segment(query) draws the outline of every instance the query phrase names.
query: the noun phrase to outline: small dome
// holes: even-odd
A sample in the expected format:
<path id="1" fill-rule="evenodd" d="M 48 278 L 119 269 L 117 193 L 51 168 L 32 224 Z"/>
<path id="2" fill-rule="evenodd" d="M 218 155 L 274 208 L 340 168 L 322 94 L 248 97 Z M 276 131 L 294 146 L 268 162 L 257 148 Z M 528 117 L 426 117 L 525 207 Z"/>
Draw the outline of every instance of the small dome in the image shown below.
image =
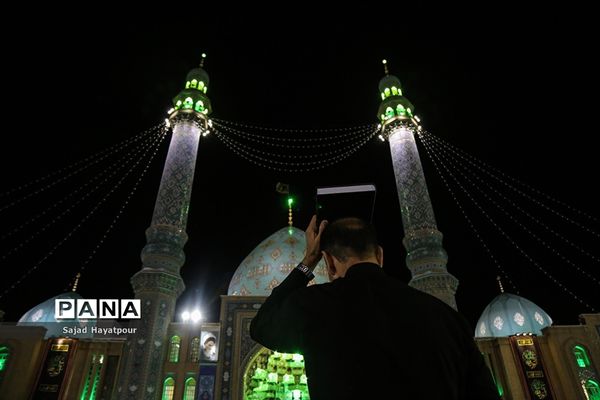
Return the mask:
<path id="1" fill-rule="evenodd" d="M 305 248 L 305 232 L 295 227 L 286 227 L 277 231 L 259 244 L 244 260 L 237 269 L 233 276 L 228 289 L 228 295 L 269 296 L 273 288 L 285 279 L 292 269 L 296 267 L 303 259 Z M 315 277 L 311 283 L 328 283 L 327 271 L 322 260 L 314 271 Z"/>
<path id="2" fill-rule="evenodd" d="M 386 88 L 390 89 L 390 91 L 392 87 L 396 87 L 397 89 L 401 89 L 401 83 L 399 79 L 395 76 L 393 75 L 386 75 L 380 80 L 379 85 L 379 90 L 380 92 L 384 92 Z"/>
<path id="3" fill-rule="evenodd" d="M 63 319 L 59 320 L 54 318 L 55 308 L 55 299 L 83 299 L 77 292 L 67 292 L 51 298 L 30 309 L 19 320 L 17 325 L 24 326 L 44 326 L 47 330 L 45 338 L 56 337 L 61 337 L 70 336 L 63 333 L 63 327 L 67 326 L 71 328 L 76 326 L 82 328 L 88 326 L 88 331 L 87 333 L 78 333 L 77 338 L 92 338 L 94 334 L 90 331 L 89 327 L 96 325 L 95 320 Z"/>
<path id="4" fill-rule="evenodd" d="M 548 314 L 541 308 L 532 302 L 522 297 L 507 293 L 502 293 L 491 301 L 482 314 L 476 326 L 475 333 L 475 338 L 492 337 L 505 337 L 521 333 L 533 333 L 537 335 L 542 335 L 541 330 L 545 327 L 552 325 L 552 320 Z"/>
<path id="5" fill-rule="evenodd" d="M 190 82 L 195 79 L 195 80 L 203 82 L 205 86 L 209 86 L 209 77 L 207 73 L 204 69 L 198 67 L 193 69 L 187 74 L 186 81 Z"/>

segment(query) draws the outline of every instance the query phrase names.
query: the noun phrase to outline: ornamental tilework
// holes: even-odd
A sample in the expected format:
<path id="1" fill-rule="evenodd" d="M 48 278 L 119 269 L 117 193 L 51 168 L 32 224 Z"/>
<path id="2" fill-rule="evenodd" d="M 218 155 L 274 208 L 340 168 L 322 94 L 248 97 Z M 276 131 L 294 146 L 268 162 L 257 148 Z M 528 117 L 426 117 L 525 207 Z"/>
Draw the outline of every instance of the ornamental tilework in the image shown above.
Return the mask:
<path id="1" fill-rule="evenodd" d="M 197 125 L 189 122 L 175 125 L 169 149 L 153 214 L 152 225 L 169 225 L 177 227 L 184 231 L 186 227 L 196 160 L 197 152 L 201 130 Z"/>
<path id="2" fill-rule="evenodd" d="M 228 295 L 245 295 L 267 296 L 271 293 L 272 289 L 282 282 L 285 278 L 302 259 L 305 249 L 305 235 L 303 231 L 294 227 L 290 228 L 286 226 L 271 235 L 258 245 L 244 260 L 237 269 L 229 286 Z M 311 282 L 320 283 L 329 282 L 324 262 L 320 262 L 314 272 L 316 278 Z"/>

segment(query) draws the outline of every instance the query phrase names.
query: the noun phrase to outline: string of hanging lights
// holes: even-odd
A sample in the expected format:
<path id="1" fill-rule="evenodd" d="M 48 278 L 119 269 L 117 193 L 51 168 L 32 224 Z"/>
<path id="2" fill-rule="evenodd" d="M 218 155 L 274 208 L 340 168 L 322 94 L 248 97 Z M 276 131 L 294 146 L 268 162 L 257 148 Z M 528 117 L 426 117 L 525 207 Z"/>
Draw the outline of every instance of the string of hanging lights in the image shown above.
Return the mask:
<path id="1" fill-rule="evenodd" d="M 488 256 L 492 261 L 499 273 L 505 280 L 513 288 L 515 293 L 519 295 L 519 290 L 505 269 L 494 254 L 468 215 L 455 193 L 446 179 L 439 169 L 437 164 L 433 158 L 432 160 L 428 150 L 426 153 L 431 160 L 442 181 L 458 208 L 470 229 L 471 229 L 474 235 L 480 243 Z M 419 132 L 417 137 L 421 140 L 423 144 L 423 136 Z"/>
<path id="2" fill-rule="evenodd" d="M 140 152 L 153 144 L 156 136 L 163 134 L 159 131 L 151 135 L 145 136 L 143 140 L 137 147 L 133 148 L 119 159 L 98 174 L 91 178 L 74 190 L 69 193 L 59 200 L 50 205 L 45 209 L 9 231 L 1 236 L 0 240 L 4 240 L 12 236 L 25 228 L 37 220 L 49 214 L 54 209 L 63 204 L 69 199 L 85 190 L 81 196 L 77 197 L 76 201 L 65 209 L 62 213 L 55 217 L 46 225 L 36 231 L 36 235 L 38 235 L 69 213 L 78 205 L 104 185 L 122 169 L 135 160 L 135 158 Z M 105 178 L 92 187 L 90 186 L 103 177 Z M 27 241 L 32 240 L 30 237 Z"/>
<path id="3" fill-rule="evenodd" d="M 471 165 L 485 173 L 512 190 L 527 198 L 531 201 L 539 205 L 590 232 L 597 236 L 600 236 L 586 227 L 567 217 L 526 193 L 507 181 L 511 181 L 524 188 L 568 209 L 574 213 L 579 214 L 592 221 L 598 222 L 597 218 L 568 204 L 561 201 L 515 178 L 510 176 L 498 169 L 480 160 L 461 149 L 438 137 L 428 132 L 424 132 L 424 135 L 443 146 L 448 150 Z"/>
<path id="4" fill-rule="evenodd" d="M 152 147 L 158 147 L 166 136 L 166 130 L 165 134 L 155 137 L 154 146 L 149 147 L 135 163 L 128 170 L 103 198 L 99 200 L 89 212 L 63 237 L 59 241 L 53 245 L 51 249 L 32 266 L 25 271 L 14 283 L 4 289 L 0 294 L 0 299 L 16 287 L 33 272 L 35 271 L 81 228 L 95 213 L 121 185 L 130 174 L 141 162 L 146 156 Z M 147 166 L 151 163 L 156 152 L 156 150 L 147 162 Z M 144 168 L 144 174 L 147 169 L 148 168 Z M 162 123 L 161 127 L 165 125 Z"/>
<path id="5" fill-rule="evenodd" d="M 553 246 L 548 243 L 526 226 L 514 216 L 514 214 L 508 211 L 499 203 L 493 199 L 478 185 L 470 178 L 459 169 L 456 166 L 452 161 L 445 157 L 444 152 L 434 148 L 426 137 L 422 142 L 427 146 L 438 155 L 438 159 L 447 170 L 451 169 L 460 176 L 474 188 L 488 201 L 503 213 L 509 219 L 527 233 L 530 237 L 534 239 L 548 250 L 557 256 L 566 263 L 574 268 L 581 274 L 586 276 L 597 284 L 600 284 L 599 280 L 569 259 L 561 253 Z M 513 202 L 510 203 L 523 212 L 524 210 Z M 504 196 L 501 196 L 505 199 L 508 199 Z"/>
<path id="6" fill-rule="evenodd" d="M 447 174 L 453 180 L 466 196 L 477 208 L 487 220 L 513 247 L 532 265 L 558 287 L 578 302 L 586 307 L 595 313 L 595 308 L 590 305 L 586 300 L 578 296 L 561 282 L 552 274 L 545 269 L 536 261 L 520 246 L 516 243 L 514 239 L 503 230 L 488 213 L 481 206 L 469 192 L 464 187 L 451 171 L 444 167 L 437 154 L 431 149 L 427 143 L 423 142 L 426 152 L 426 153 L 440 176 L 444 175 L 443 174 L 441 169 L 438 165 L 438 161 L 442 166 Z M 445 179 L 444 178 L 444 183 L 449 191 L 451 190 Z"/>
<path id="7" fill-rule="evenodd" d="M 76 162 L 28 182 L 18 186 L 0 194 L 0 198 L 15 192 L 23 190 L 33 185 L 37 184 L 78 166 L 84 163 L 84 167 L 78 169 L 62 179 L 61 181 L 80 172 L 93 165 L 125 149 L 130 145 L 142 139 L 148 135 L 152 135 L 155 131 L 161 127 L 158 125 L 148 129 L 137 135 L 127 139 Z M 8 207 L 0 208 L 2 210 Z"/>
<path id="8" fill-rule="evenodd" d="M 372 123 L 351 127 L 322 128 L 316 129 L 300 129 L 278 128 L 267 127 L 243 123 L 214 118 L 210 118 L 216 123 L 220 125 L 224 125 L 237 126 L 241 128 L 258 131 L 267 131 L 288 134 L 307 133 L 324 134 L 334 132 L 345 132 L 350 135 L 357 130 L 368 129 L 374 126 Z M 331 137 L 334 138 L 344 135 L 336 135 Z M 294 140 L 299 140 L 302 138 L 291 138 Z"/>
<path id="9" fill-rule="evenodd" d="M 375 130 L 368 136 L 344 153 L 320 160 L 314 161 L 292 162 L 286 162 L 274 160 L 257 155 L 254 149 L 241 147 L 230 139 L 226 134 L 215 129 L 214 131 L 216 135 L 223 144 L 237 155 L 246 160 L 260 167 L 278 171 L 289 172 L 306 172 L 321 169 L 329 166 L 341 161 L 354 153 L 370 140 L 378 132 Z"/>

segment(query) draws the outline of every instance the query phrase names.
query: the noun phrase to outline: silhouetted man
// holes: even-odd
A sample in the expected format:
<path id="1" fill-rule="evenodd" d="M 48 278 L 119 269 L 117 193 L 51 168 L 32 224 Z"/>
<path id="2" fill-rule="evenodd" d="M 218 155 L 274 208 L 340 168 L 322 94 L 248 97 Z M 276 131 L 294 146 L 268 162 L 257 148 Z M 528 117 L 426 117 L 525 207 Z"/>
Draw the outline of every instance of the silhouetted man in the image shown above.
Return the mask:
<path id="1" fill-rule="evenodd" d="M 254 340 L 271 349 L 282 352 L 299 352 L 304 355 L 311 400 L 353 399 L 472 399 L 483 400 L 499 398 L 488 369 L 473 340 L 468 324 L 461 315 L 441 301 L 385 274 L 381 267 L 383 263 L 383 250 L 378 244 L 374 229 L 360 219 L 344 218 L 329 224 L 324 220 L 317 229 L 314 215 L 306 232 L 307 249 L 304 259 L 268 297 L 251 324 L 250 333 Z M 308 286 L 313 270 L 323 256 L 326 262 L 331 283 Z M 365 349 L 365 338 L 369 339 Z"/>

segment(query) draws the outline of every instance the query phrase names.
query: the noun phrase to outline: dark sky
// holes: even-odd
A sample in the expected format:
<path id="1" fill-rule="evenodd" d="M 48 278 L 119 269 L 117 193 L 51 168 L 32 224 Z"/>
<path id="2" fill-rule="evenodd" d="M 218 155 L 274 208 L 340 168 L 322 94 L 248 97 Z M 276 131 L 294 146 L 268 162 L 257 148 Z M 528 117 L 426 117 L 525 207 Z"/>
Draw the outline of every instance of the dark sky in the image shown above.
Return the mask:
<path id="1" fill-rule="evenodd" d="M 595 44 L 584 25 L 563 30 L 554 29 L 562 18 L 557 15 L 531 26 L 527 20 L 502 21 L 486 28 L 484 22 L 458 36 L 444 30 L 428 39 L 423 28 L 413 31 L 396 26 L 329 23 L 262 25 L 231 18 L 202 24 L 83 22 L 31 26 L 34 42 L 14 34 L 4 41 L 4 126 L 1 150 L 2 193 L 82 159 L 163 122 L 172 97 L 180 91 L 187 72 L 198 64 L 202 52 L 209 53 L 205 66 L 211 80 L 209 91 L 215 118 L 275 128 L 308 129 L 347 127 L 375 123 L 379 97 L 376 84 L 383 75 L 381 59 L 388 58 L 391 72 L 399 77 L 426 130 L 506 173 L 578 209 L 598 216 L 596 191 L 598 171 L 595 146 L 598 83 Z M 276 182 L 289 182 L 296 197 L 294 224 L 304 230 L 314 208 L 313 193 L 318 185 L 372 182 L 378 187 L 375 221 L 386 256 L 386 271 L 408 282 L 400 214 L 388 145 L 375 139 L 344 162 L 314 173 L 296 174 L 264 170 L 240 159 L 211 134 L 200 143 L 188 228 L 187 261 L 182 270 L 187 289 L 178 304 L 198 302 L 213 321 L 218 319 L 219 295 L 225 294 L 231 276 L 246 255 L 266 237 L 287 224 L 286 199 L 275 191 Z M 534 241 L 491 205 L 484 206 L 518 246 L 569 290 L 598 309 L 598 262 L 563 243 L 568 240 L 600 259 L 599 236 L 570 223 L 507 190 L 503 193 L 561 235 L 561 241 L 533 222 L 524 224 L 576 267 Z M 145 242 L 144 231 L 149 225 L 166 151 L 166 142 L 122 217 L 85 270 L 79 292 L 86 298 L 132 297 L 129 278 L 142 266 L 138 256 Z M 449 256 L 448 270 L 460 280 L 457 298 L 460 311 L 474 324 L 485 305 L 498 294 L 495 278 L 499 271 L 476 240 L 420 144 L 421 156 L 438 224 Z M 0 307 L 12 321 L 34 305 L 63 291 L 101 238 L 135 181 L 129 179 L 81 228 L 0 301 Z M 496 258 L 524 296 L 541 306 L 559 323 L 576 323 L 578 314 L 589 311 L 522 256 L 464 196 L 460 200 Z M 109 189 L 105 188 L 73 207 L 73 211 L 42 232 L 41 227 L 78 199 L 78 195 L 1 243 L 1 255 L 27 241 L 22 248 L 0 261 L 2 291 L 38 262 L 80 222 Z M 85 173 L 69 179 L 0 213 L 0 232 L 4 235 L 102 171 L 109 163 L 100 163 Z M 600 233 L 600 224 L 556 206 L 558 211 Z M 0 198 L 0 207 L 31 193 L 29 189 Z M 597 280 L 576 272 L 576 268 L 584 269 Z M 46 184 L 65 175 L 59 173 Z"/>

